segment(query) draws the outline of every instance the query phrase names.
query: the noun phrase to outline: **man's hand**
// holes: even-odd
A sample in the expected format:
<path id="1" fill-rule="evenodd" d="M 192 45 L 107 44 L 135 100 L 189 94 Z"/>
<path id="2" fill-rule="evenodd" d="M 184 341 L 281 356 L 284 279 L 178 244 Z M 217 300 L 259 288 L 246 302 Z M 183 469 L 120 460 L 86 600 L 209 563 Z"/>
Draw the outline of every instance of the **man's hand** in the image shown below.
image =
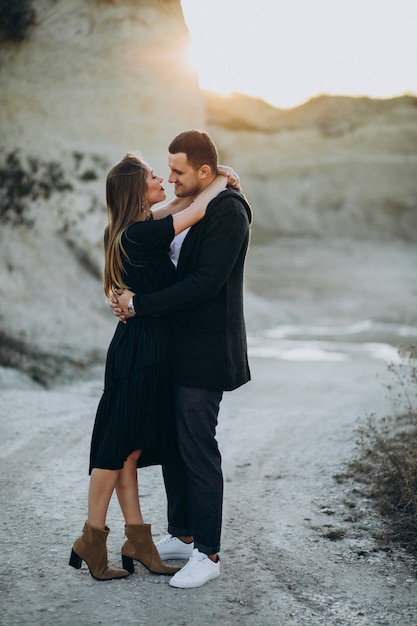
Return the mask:
<path id="1" fill-rule="evenodd" d="M 113 296 L 109 303 L 113 311 L 114 315 L 118 317 L 120 322 L 124 322 L 128 319 L 132 317 L 129 313 L 127 309 L 130 299 L 136 294 L 126 289 L 124 290 L 119 290 L 115 291 Z"/>

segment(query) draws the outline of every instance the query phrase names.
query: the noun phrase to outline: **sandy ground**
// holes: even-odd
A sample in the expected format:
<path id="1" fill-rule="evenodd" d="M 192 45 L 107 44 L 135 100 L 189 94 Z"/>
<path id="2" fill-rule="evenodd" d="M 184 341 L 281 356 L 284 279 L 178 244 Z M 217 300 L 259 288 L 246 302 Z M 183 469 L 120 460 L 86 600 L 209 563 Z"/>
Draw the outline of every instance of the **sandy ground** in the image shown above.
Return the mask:
<path id="1" fill-rule="evenodd" d="M 248 321 L 253 382 L 223 398 L 218 434 L 224 462 L 225 502 L 220 578 L 196 590 L 171 589 L 166 577 L 152 575 L 139 565 L 134 575 L 122 581 L 96 582 L 84 565 L 80 572 L 68 566 L 71 545 L 82 529 L 86 513 L 87 467 L 91 428 L 101 389 L 101 367 L 79 382 L 46 391 L 9 371 L 0 370 L 1 470 L 0 512 L 2 551 L 0 568 L 1 622 L 4 626 L 31 625 L 119 626 L 123 624 L 185 626 L 219 623 L 227 625 L 417 626 L 417 582 L 414 563 L 402 550 L 381 551 L 371 534 L 382 525 L 368 500 L 353 493 L 349 484 L 340 485 L 333 477 L 346 471 L 346 463 L 354 456 L 357 420 L 375 412 L 381 415 L 392 410 L 385 385 L 388 379 L 387 361 L 395 357 L 395 344 L 412 338 L 417 314 L 416 249 L 406 244 L 356 244 L 334 242 L 324 247 L 292 240 L 252 250 L 248 275 Z M 140 471 L 141 496 L 146 520 L 152 523 L 155 540 L 165 535 L 165 498 L 159 467 Z M 109 512 L 109 559 L 119 564 L 124 526 L 115 500 Z M 345 538 L 334 542 L 325 537 L 328 530 L 345 530 Z"/>

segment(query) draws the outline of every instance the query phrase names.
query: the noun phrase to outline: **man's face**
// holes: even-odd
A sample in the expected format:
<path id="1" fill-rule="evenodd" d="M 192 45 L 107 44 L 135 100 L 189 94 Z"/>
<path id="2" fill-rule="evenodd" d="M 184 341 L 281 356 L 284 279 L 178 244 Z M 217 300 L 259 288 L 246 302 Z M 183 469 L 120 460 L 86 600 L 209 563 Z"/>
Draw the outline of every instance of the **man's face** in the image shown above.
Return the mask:
<path id="1" fill-rule="evenodd" d="M 175 154 L 169 154 L 168 159 L 168 164 L 171 172 L 167 181 L 174 184 L 175 192 L 176 197 L 189 197 L 197 195 L 202 189 L 203 185 L 200 176 L 200 170 L 194 170 L 192 166 L 188 163 L 187 156 L 185 153 L 180 152 Z"/>

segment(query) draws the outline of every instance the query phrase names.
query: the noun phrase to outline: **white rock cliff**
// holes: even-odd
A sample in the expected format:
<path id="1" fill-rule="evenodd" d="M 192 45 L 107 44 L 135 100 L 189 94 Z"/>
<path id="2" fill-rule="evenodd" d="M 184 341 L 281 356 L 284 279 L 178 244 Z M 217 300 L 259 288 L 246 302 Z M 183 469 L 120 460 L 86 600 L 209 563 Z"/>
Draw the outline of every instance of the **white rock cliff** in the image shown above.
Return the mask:
<path id="1" fill-rule="evenodd" d="M 137 150 L 166 178 L 166 145 L 182 129 L 196 127 L 208 130 L 218 145 L 221 162 L 232 164 L 239 172 L 255 213 L 253 244 L 275 236 L 338 237 L 417 240 L 417 98 L 407 97 L 387 101 L 320 97 L 292 110 L 277 110 L 263 102 L 241 96 L 224 98 L 200 91 L 196 75 L 186 66 L 184 53 L 189 39 L 179 0 L 37 0 L 36 23 L 22 41 L 0 40 L 1 179 L 0 242 L 1 265 L 0 296 L 0 365 L 20 368 L 44 383 L 80 369 L 103 355 L 116 323 L 105 304 L 102 286 L 102 235 L 105 224 L 104 185 L 107 168 L 129 150 Z"/>

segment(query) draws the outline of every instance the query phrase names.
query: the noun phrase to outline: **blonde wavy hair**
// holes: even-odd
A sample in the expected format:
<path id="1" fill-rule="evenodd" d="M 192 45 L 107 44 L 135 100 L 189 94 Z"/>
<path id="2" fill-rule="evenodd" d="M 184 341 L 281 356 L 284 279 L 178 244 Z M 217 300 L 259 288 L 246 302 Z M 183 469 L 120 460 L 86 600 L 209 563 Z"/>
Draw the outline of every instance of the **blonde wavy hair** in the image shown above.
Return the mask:
<path id="1" fill-rule="evenodd" d="M 136 154 L 128 153 L 108 172 L 106 183 L 106 199 L 108 218 L 108 224 L 105 230 L 104 240 L 105 246 L 104 291 L 107 297 L 111 298 L 115 289 L 125 288 L 129 287 L 123 281 L 124 260 L 130 260 L 122 244 L 122 234 L 130 224 L 138 220 L 141 214 L 145 212 L 146 177 L 148 171 L 144 163 Z"/>

